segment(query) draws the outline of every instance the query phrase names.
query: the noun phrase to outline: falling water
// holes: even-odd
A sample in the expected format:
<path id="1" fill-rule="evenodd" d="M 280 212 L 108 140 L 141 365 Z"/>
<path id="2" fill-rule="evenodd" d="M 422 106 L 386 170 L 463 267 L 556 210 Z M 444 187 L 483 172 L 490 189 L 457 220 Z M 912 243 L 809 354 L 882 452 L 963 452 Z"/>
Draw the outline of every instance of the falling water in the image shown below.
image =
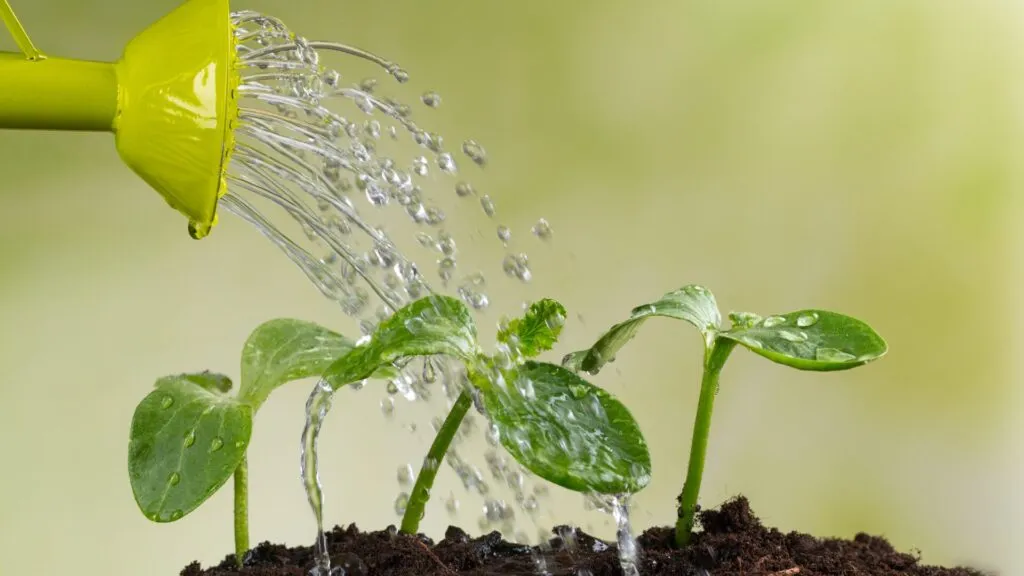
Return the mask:
<path id="1" fill-rule="evenodd" d="M 340 73 L 320 63 L 322 54 L 337 53 L 373 64 L 402 86 L 410 77 L 400 66 L 357 48 L 333 42 L 313 42 L 296 35 L 276 18 L 247 11 L 232 14 L 237 44 L 239 112 L 228 174 L 229 191 L 219 202 L 224 209 L 255 227 L 294 262 L 326 298 L 338 303 L 346 314 L 357 320 L 365 341 L 382 321 L 409 302 L 435 291 L 426 269 L 404 255 L 396 240 L 364 214 L 361 209 L 399 211 L 419 229 L 414 242 L 432 253 L 439 289 L 451 290 L 472 309 L 480 312 L 492 306 L 482 272 L 461 273 L 458 243 L 446 228 L 447 215 L 426 191 L 447 180 L 452 200 L 474 203 L 495 228 L 493 239 L 503 247 L 499 268 L 511 279 L 530 283 L 532 272 L 528 255 L 513 248 L 519 235 L 496 219 L 498 213 L 494 199 L 461 176 L 459 163 L 482 168 L 489 163 L 485 147 L 469 138 L 453 153 L 440 135 L 426 130 L 414 119 L 413 107 L 387 96 L 374 78 L 343 84 Z M 539 503 L 548 493 L 544 482 L 529 483 L 530 474 L 504 453 L 490 424 L 480 428 L 469 414 L 444 461 L 458 476 L 465 490 L 484 499 L 479 528 L 512 532 L 516 525 L 516 508 L 537 523 Z M 317 437 L 335 390 L 321 380 L 309 397 L 302 439 L 301 475 L 318 525 L 314 576 L 329 576 L 331 567 L 323 525 L 323 495 L 317 472 Z M 389 382 L 381 408 L 386 417 L 393 416 L 395 395 L 411 400 L 428 400 L 436 383 L 450 407 L 463 387 L 461 365 L 440 359 L 427 359 L 420 369 L 411 363 Z M 481 469 L 460 456 L 458 445 L 475 431 L 485 431 L 489 447 L 484 458 L 492 480 L 513 493 L 511 502 L 496 496 Z M 522 237 L 546 241 L 552 237 L 551 225 L 542 218 Z M 624 534 L 630 535 L 626 502 L 614 505 L 622 550 Z M 418 102 L 428 110 L 442 106 L 442 96 L 428 90 Z M 398 474 L 399 485 L 408 486 L 414 472 L 405 464 Z M 458 513 L 459 504 L 454 494 L 445 502 L 450 514 Z M 401 493 L 394 506 L 397 514 L 405 510 Z M 525 542 L 529 536 L 518 531 L 514 538 Z"/>
<path id="2" fill-rule="evenodd" d="M 325 381 L 321 380 L 316 385 L 307 402 L 306 409 L 307 419 L 302 435 L 302 448 L 300 462 L 300 469 L 309 502 L 314 512 L 317 524 L 317 535 L 314 547 L 314 568 L 312 574 L 326 576 L 331 574 L 331 561 L 329 556 L 326 536 L 323 526 L 322 506 L 323 502 L 322 491 L 316 465 L 318 436 L 323 422 L 331 406 L 331 398 L 334 392 Z"/>
<path id="3" fill-rule="evenodd" d="M 616 523 L 616 529 L 618 552 L 619 559 L 622 570 L 624 576 L 639 576 L 638 561 L 639 547 L 630 524 L 628 496 L 623 495 L 609 499 L 612 507 L 612 513 Z"/>

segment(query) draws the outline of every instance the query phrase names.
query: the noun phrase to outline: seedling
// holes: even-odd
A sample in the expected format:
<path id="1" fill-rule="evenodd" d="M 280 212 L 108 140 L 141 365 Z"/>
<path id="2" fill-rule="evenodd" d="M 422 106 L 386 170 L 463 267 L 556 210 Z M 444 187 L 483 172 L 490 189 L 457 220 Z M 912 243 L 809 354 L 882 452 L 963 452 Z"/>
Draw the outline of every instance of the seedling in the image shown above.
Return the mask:
<path id="1" fill-rule="evenodd" d="M 687 321 L 700 330 L 705 346 L 702 380 L 685 482 L 678 500 L 678 516 L 675 533 L 676 544 L 680 546 L 686 545 L 691 537 L 704 465 L 714 402 L 719 386 L 719 376 L 729 355 L 738 344 L 774 362 L 802 370 L 815 371 L 836 371 L 854 368 L 882 357 L 887 351 L 887 344 L 875 331 L 862 321 L 833 312 L 811 309 L 764 317 L 749 313 L 730 313 L 731 328 L 724 330 L 720 329 L 721 315 L 713 294 L 702 286 L 690 285 L 666 294 L 656 302 L 634 308 L 626 321 L 616 324 L 589 349 L 572 353 L 563 358 L 563 365 L 579 371 L 595 374 L 619 352 L 648 318 L 662 316 Z"/>
<path id="2" fill-rule="evenodd" d="M 561 366 L 529 360 L 554 345 L 564 321 L 565 309 L 554 300 L 542 300 L 532 305 L 523 318 L 508 323 L 498 332 L 499 354 L 485 355 L 477 342 L 475 324 L 467 308 L 458 300 L 443 296 L 429 296 L 409 304 L 380 325 L 369 341 L 345 354 L 325 372 L 324 379 L 332 389 L 362 380 L 381 370 L 403 365 L 415 357 L 441 354 L 460 360 L 465 366 L 464 386 L 436 437 L 421 468 L 403 518 L 402 531 L 416 533 L 438 467 L 470 405 L 476 402 L 487 414 L 505 448 L 524 467 L 545 480 L 574 491 L 619 494 L 639 492 L 650 480 L 650 457 L 639 427 L 627 409 L 615 398 Z"/>
<path id="3" fill-rule="evenodd" d="M 248 523 L 248 477 L 246 453 L 251 435 L 253 417 L 274 389 L 287 382 L 320 375 L 335 360 L 353 348 L 353 343 L 342 336 L 315 324 L 294 319 L 277 319 L 261 324 L 247 339 L 241 354 L 241 377 L 238 395 L 230 395 L 232 381 L 225 375 L 207 372 L 174 375 L 159 379 L 154 390 L 143 399 L 135 410 L 130 432 L 128 465 L 130 481 L 136 502 L 145 516 L 155 522 L 173 522 L 192 512 L 217 491 L 233 474 L 234 478 L 234 527 L 236 562 L 240 565 L 249 546 Z"/>

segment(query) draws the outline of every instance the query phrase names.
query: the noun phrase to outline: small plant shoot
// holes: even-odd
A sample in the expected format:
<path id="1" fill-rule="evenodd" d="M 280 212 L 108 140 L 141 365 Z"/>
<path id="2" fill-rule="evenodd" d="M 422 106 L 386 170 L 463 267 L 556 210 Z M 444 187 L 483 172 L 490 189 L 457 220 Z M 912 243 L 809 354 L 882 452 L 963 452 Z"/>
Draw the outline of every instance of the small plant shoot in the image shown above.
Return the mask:
<path id="1" fill-rule="evenodd" d="M 260 325 L 246 341 L 241 354 L 241 380 L 237 396 L 231 394 L 232 382 L 227 376 L 208 372 L 168 376 L 158 380 L 154 390 L 144 398 L 136 408 L 130 430 L 128 463 L 129 477 L 135 499 L 143 514 L 154 522 L 170 522 L 178 520 L 197 508 L 234 475 L 235 479 L 235 498 L 234 502 L 236 561 L 241 562 L 248 547 L 247 478 L 246 452 L 251 436 L 253 417 L 273 390 L 287 382 L 319 375 L 339 357 L 353 349 L 352 341 L 315 324 L 291 319 L 275 319 Z"/>
<path id="2" fill-rule="evenodd" d="M 528 360 L 553 347 L 566 317 L 564 307 L 552 300 L 544 299 L 530 306 L 524 317 L 505 323 L 498 335 L 499 353 L 493 356 L 485 355 L 476 341 L 476 330 L 469 311 L 459 300 L 443 296 L 427 296 L 408 305 L 381 324 L 369 340 L 338 359 L 324 374 L 324 380 L 334 389 L 358 381 L 379 370 L 404 363 L 417 356 L 446 355 L 462 361 L 466 371 L 461 392 L 436 437 L 418 475 L 401 523 L 404 533 L 417 532 L 437 469 L 474 398 L 498 429 L 501 443 L 520 464 L 540 477 L 571 490 L 618 494 L 636 492 L 646 485 L 650 477 L 650 459 L 642 433 L 627 409 L 611 396 L 561 366 Z"/>
<path id="3" fill-rule="evenodd" d="M 731 325 L 726 331 L 721 328 L 721 314 L 714 296 L 705 287 L 690 285 L 666 294 L 656 302 L 634 308 L 629 318 L 608 330 L 591 348 L 566 355 L 562 364 L 574 370 L 595 374 L 607 363 L 613 360 L 621 348 L 634 337 L 641 324 L 651 317 L 660 316 L 684 320 L 695 326 L 701 333 L 705 344 L 702 381 L 690 451 L 687 475 L 678 503 L 678 517 L 675 534 L 677 546 L 688 544 L 692 532 L 703 471 L 714 403 L 721 371 L 732 350 L 739 345 L 776 363 L 807 371 L 836 371 L 854 368 L 883 357 L 887 351 L 887 344 L 872 328 L 860 320 L 833 312 L 809 309 L 764 317 L 750 313 L 729 314 Z"/>

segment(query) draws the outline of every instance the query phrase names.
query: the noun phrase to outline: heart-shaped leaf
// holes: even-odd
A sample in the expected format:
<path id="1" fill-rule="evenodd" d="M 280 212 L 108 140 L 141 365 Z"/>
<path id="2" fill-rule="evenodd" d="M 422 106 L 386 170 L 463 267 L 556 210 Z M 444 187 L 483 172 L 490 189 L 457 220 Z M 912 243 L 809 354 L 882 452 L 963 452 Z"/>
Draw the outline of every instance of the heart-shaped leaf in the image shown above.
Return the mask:
<path id="1" fill-rule="evenodd" d="M 883 338 L 865 323 L 854 318 L 833 312 L 818 310 L 801 310 L 792 313 L 765 317 L 753 323 L 741 324 L 719 334 L 720 337 L 732 339 L 750 350 L 775 362 L 799 369 L 813 371 L 834 371 L 850 369 L 880 358 L 887 352 L 887 345 Z"/>
<path id="2" fill-rule="evenodd" d="M 253 408 L 227 395 L 231 381 L 219 374 L 202 373 L 171 376 L 160 379 L 155 388 L 137 407 L 131 424 L 128 463 L 130 481 L 137 504 L 146 517 L 157 522 L 175 521 L 194 510 L 228 480 L 243 458 L 250 439 Z"/>
<path id="3" fill-rule="evenodd" d="M 605 391 L 587 382 L 571 371 L 557 365 L 527 361 L 523 366 L 502 372 L 504 383 L 494 382 L 480 388 L 483 400 L 491 422 L 497 427 L 501 443 L 520 464 L 544 479 L 574 491 L 610 494 L 634 493 L 646 486 L 650 479 L 651 467 L 649 452 L 638 425 L 624 405 Z"/>
<path id="4" fill-rule="evenodd" d="M 274 389 L 288 382 L 320 375 L 335 361 L 353 349 L 353 343 L 341 335 L 316 324 L 300 320 L 283 318 L 271 320 L 260 325 L 250 335 L 243 348 L 241 362 L 241 375 L 239 398 L 258 408 Z"/>
<path id="5" fill-rule="evenodd" d="M 710 345 L 721 322 L 721 315 L 713 294 L 703 286 L 689 285 L 666 294 L 658 301 L 634 308 L 629 319 L 615 325 L 598 340 L 590 349 L 571 353 L 565 356 L 562 361 L 563 366 L 575 370 L 596 374 L 608 362 L 614 360 L 616 354 L 628 341 L 632 339 L 642 323 L 651 317 L 662 316 L 687 321 L 699 329 L 704 336 L 706 345 Z"/>
<path id="6" fill-rule="evenodd" d="M 476 328 L 469 310 L 458 300 L 450 297 L 433 295 L 416 300 L 398 311 L 379 325 L 369 341 L 356 347 L 333 363 L 324 374 L 324 379 L 334 388 L 367 378 L 401 360 L 410 357 L 443 354 L 471 362 L 479 352 L 476 336 Z"/>
<path id="7" fill-rule="evenodd" d="M 498 334 L 497 340 L 506 344 L 520 355 L 526 358 L 532 358 L 545 351 L 550 350 L 557 341 L 565 322 L 566 310 L 559 302 L 551 299 L 543 299 L 532 304 L 523 317 L 510 321 Z"/>

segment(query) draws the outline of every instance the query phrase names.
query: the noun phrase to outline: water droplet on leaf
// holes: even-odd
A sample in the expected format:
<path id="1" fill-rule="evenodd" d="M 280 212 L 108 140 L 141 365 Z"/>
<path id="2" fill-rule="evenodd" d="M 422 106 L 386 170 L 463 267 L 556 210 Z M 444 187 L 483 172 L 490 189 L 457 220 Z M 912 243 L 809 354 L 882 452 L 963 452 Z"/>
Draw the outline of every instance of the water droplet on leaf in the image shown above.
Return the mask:
<path id="1" fill-rule="evenodd" d="M 179 472 L 172 472 L 168 478 L 168 484 L 171 486 L 175 486 L 179 484 L 181 478 Z"/>
<path id="2" fill-rule="evenodd" d="M 211 452 L 219 451 L 223 447 L 224 443 L 222 438 L 218 437 L 214 437 L 211 442 L 210 449 Z"/>
<path id="3" fill-rule="evenodd" d="M 787 320 L 781 316 L 770 316 L 763 321 L 762 325 L 766 328 L 773 328 L 777 326 L 781 325 Z"/>
<path id="4" fill-rule="evenodd" d="M 797 326 L 804 328 L 810 327 L 817 323 L 819 317 L 817 313 L 801 314 L 797 319 Z"/>
<path id="5" fill-rule="evenodd" d="M 196 438 L 196 434 L 194 430 L 190 430 L 186 435 L 184 441 L 184 447 L 190 447 L 194 445 Z"/>
<path id="6" fill-rule="evenodd" d="M 855 360 L 856 356 L 835 348 L 821 347 L 816 350 L 815 355 L 815 360 L 823 362 L 847 362 Z"/>
<path id="7" fill-rule="evenodd" d="M 171 407 L 174 403 L 174 398 L 170 396 L 165 396 L 161 401 L 161 408 L 167 409 Z"/>

